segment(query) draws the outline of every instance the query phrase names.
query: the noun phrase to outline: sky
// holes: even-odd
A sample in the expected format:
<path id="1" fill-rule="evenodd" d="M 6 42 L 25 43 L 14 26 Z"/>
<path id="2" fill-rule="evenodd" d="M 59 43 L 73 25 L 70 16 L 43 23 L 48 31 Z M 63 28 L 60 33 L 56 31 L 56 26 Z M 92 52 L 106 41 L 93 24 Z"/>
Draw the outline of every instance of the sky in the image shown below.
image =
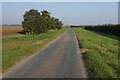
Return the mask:
<path id="1" fill-rule="evenodd" d="M 39 11 L 48 10 L 51 14 L 51 16 L 58 18 L 65 24 L 63 25 L 88 25 L 101 24 L 105 24 L 109 23 L 116 24 L 118 23 L 118 3 L 116 2 L 2 2 L 2 24 L 21 24 L 22 19 L 23 21 L 23 16 L 25 12 L 25 11 L 29 11 L 31 9 L 37 9 Z"/>
<path id="2" fill-rule="evenodd" d="M 119 2 L 120 0 L 0 0 L 3 2 Z"/>

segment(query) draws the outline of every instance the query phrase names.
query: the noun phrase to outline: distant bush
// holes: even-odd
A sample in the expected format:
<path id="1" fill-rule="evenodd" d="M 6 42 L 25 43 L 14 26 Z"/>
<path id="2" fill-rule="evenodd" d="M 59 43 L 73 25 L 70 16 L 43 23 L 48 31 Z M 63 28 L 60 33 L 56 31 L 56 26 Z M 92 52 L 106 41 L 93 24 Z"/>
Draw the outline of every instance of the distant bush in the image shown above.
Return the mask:
<path id="1" fill-rule="evenodd" d="M 62 25 L 63 25 L 61 21 L 58 21 L 60 20 L 53 17 L 51 17 L 49 12 L 46 10 L 41 11 L 41 13 L 37 11 L 39 10 L 32 9 L 30 11 L 26 11 L 23 17 L 24 20 L 22 22 L 23 32 L 32 35 L 30 34 L 34 35 L 32 34 L 38 34 L 47 32 L 51 29 L 61 29 Z"/>
<path id="2" fill-rule="evenodd" d="M 72 28 L 84 28 L 86 26 L 69 26 Z"/>
<path id="3" fill-rule="evenodd" d="M 118 33 L 120 30 L 120 25 L 101 25 L 99 26 L 86 26 L 85 29 L 88 30 L 98 31 L 101 32 L 114 35 L 119 36 L 120 36 L 120 34 Z"/>

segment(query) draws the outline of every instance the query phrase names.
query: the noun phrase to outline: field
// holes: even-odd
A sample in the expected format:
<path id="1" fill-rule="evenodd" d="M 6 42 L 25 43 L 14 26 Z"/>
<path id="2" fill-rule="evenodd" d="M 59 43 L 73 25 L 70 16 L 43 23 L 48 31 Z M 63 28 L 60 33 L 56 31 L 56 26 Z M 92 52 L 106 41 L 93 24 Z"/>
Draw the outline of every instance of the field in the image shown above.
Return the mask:
<path id="1" fill-rule="evenodd" d="M 3 59 L 2 68 L 2 72 L 5 72 L 6 71 L 16 63 L 22 59 L 30 55 L 39 51 L 47 44 L 51 41 L 58 37 L 60 35 L 64 33 L 67 29 L 61 29 L 59 30 L 52 30 L 46 33 L 44 33 L 36 35 L 17 35 L 13 36 L 5 37 L 1 40 L 3 40 L 2 45 L 2 61 Z"/>
<path id="2" fill-rule="evenodd" d="M 116 36 L 111 35 L 99 32 L 85 30 L 82 28 L 76 28 L 74 29 L 79 41 L 81 51 L 85 60 L 86 66 L 88 70 L 90 78 L 118 78 L 118 74 L 120 74 L 120 72 L 118 62 L 120 62 L 120 61 L 118 58 L 119 53 L 118 48 L 118 42 L 119 38 Z M 49 32 L 36 35 L 25 35 L 19 34 L 21 35 L 15 35 L 19 33 L 16 32 L 21 32 L 23 28 L 19 27 L 10 26 L 8 27 L 3 27 L 2 32 L 3 30 L 3 36 L 2 41 L 3 39 L 2 46 L 2 61 L 3 59 L 2 66 L 2 71 L 3 73 L 7 71 L 7 70 L 18 62 L 22 59 L 23 59 L 30 55 L 39 51 L 46 45 L 51 41 L 58 37 L 60 35 L 64 33 L 67 29 L 64 28 L 60 30 L 50 30 Z M 9 37 L 3 37 L 5 36 L 9 36 Z M 12 36 L 9 35 L 14 35 Z"/>
<path id="3" fill-rule="evenodd" d="M 17 33 L 22 31 L 22 27 L 20 26 L 3 26 L 2 29 L 2 37 L 13 35 L 19 34 Z"/>
<path id="4" fill-rule="evenodd" d="M 118 66 L 118 59 L 119 61 L 118 56 L 119 55 L 118 48 L 118 37 L 116 36 L 106 34 L 98 32 L 93 31 L 85 30 L 81 28 L 77 28 L 75 29 L 74 29 L 77 36 L 80 44 L 81 50 L 86 49 L 86 52 L 82 53 L 85 59 L 85 61 L 89 74 L 90 77 L 93 78 L 118 78 L 118 74 L 120 74 Z"/>

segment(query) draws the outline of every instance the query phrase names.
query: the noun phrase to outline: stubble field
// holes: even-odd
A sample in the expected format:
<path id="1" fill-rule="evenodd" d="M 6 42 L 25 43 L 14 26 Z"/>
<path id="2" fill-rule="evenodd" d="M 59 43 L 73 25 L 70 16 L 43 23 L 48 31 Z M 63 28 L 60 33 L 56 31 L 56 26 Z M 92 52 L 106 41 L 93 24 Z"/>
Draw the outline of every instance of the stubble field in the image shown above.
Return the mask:
<path id="1" fill-rule="evenodd" d="M 20 34 L 17 32 L 21 32 L 23 30 L 21 26 L 2 26 L 2 37 L 13 35 Z"/>

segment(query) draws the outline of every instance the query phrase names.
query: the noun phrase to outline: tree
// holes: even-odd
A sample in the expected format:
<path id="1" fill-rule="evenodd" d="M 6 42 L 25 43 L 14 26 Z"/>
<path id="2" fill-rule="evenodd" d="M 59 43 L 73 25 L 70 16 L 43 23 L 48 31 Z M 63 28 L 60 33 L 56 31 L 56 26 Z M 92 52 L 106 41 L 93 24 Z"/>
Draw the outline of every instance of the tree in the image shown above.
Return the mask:
<path id="1" fill-rule="evenodd" d="M 47 20 L 48 17 L 50 17 L 50 12 L 46 11 L 48 10 L 45 10 L 41 11 L 43 18 L 44 16 Z"/>
<path id="2" fill-rule="evenodd" d="M 60 19 L 55 19 L 56 27 L 58 30 L 61 29 L 62 25 L 63 25 L 61 21 L 58 20 Z"/>
<path id="3" fill-rule="evenodd" d="M 62 23 L 62 22 L 58 20 L 60 19 L 55 19 L 55 18 L 50 16 L 50 12 L 49 12 L 46 10 L 41 11 L 42 14 L 39 14 L 41 13 L 37 11 L 39 10 L 32 9 L 30 10 L 25 12 L 24 16 L 23 17 L 24 20 L 22 22 L 23 32 L 32 35 L 30 34 L 34 35 L 32 34 L 38 34 L 47 32 L 51 29 L 61 29 Z"/>
<path id="4" fill-rule="evenodd" d="M 40 12 L 39 14 L 38 10 L 31 9 L 30 11 L 26 11 L 23 18 L 24 20 L 22 23 L 23 31 L 26 33 L 31 34 L 35 34 L 36 30 L 36 26 L 39 26 L 35 24 L 36 22 L 35 23 L 37 17 L 38 18 L 40 16 Z"/>
<path id="5" fill-rule="evenodd" d="M 36 24 L 36 32 L 37 34 L 44 33 L 48 31 L 47 27 L 47 23 L 46 19 L 42 16 L 40 16 L 36 19 L 35 23 L 36 21 L 35 26 Z"/>
<path id="6" fill-rule="evenodd" d="M 51 28 L 51 16 L 50 15 L 51 13 L 46 10 L 42 10 L 44 11 L 41 11 L 43 17 L 46 19 L 47 23 L 47 30 L 50 30 Z"/>

